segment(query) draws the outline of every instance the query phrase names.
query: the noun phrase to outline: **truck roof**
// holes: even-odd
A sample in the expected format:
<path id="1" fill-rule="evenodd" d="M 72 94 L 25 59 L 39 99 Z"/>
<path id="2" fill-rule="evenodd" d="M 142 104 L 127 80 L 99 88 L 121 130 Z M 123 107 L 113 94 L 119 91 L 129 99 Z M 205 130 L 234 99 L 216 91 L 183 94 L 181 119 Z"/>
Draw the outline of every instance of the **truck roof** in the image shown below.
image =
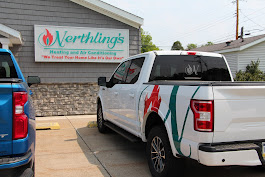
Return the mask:
<path id="1" fill-rule="evenodd" d="M 148 55 L 160 55 L 158 56 L 165 55 L 190 55 L 205 56 L 214 57 L 218 57 L 222 58 L 223 56 L 223 55 L 216 53 L 208 52 L 192 51 L 185 51 L 177 50 L 173 50 L 171 51 L 151 51 L 131 56 L 123 60 L 124 61 L 125 61 L 137 58 L 138 57 L 142 57 Z"/>
<path id="2" fill-rule="evenodd" d="M 10 50 L 6 49 L 4 49 L 0 48 L 0 52 L 4 52 L 11 53 Z"/>
<path id="3" fill-rule="evenodd" d="M 222 57 L 222 55 L 217 53 L 208 52 L 192 51 L 183 51 L 179 50 L 175 51 L 174 50 L 172 51 L 152 51 L 157 55 L 192 55 L 207 56 L 218 57 Z"/>

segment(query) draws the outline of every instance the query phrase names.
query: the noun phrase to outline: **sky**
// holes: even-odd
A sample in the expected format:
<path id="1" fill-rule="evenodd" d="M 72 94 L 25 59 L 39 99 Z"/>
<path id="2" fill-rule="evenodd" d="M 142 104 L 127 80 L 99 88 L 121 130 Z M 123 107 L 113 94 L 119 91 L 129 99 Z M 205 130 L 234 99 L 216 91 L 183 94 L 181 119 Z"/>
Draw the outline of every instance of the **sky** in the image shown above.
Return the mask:
<path id="1" fill-rule="evenodd" d="M 158 46 L 161 49 L 166 50 L 170 50 L 173 43 L 178 40 L 181 42 L 184 48 L 191 43 L 197 44 L 199 46 L 204 44 L 210 41 L 214 43 L 218 43 L 235 40 L 236 30 L 236 4 L 232 4 L 232 0 L 101 0 L 129 12 L 141 17 L 145 19 L 142 28 L 151 34 L 154 44 Z M 244 30 L 245 34 L 250 33 L 247 37 L 265 34 L 265 0 L 239 0 L 239 7 L 240 11 L 239 16 L 239 27 L 244 26 Z"/>

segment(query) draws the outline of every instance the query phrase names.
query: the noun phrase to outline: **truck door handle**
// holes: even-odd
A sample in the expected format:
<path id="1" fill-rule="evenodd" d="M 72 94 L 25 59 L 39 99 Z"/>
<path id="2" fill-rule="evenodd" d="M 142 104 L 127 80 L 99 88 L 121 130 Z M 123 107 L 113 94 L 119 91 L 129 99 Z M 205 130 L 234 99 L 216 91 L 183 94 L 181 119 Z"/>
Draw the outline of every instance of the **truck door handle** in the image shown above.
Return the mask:
<path id="1" fill-rule="evenodd" d="M 117 96 L 118 94 L 118 92 L 114 92 L 114 95 Z"/>
<path id="2" fill-rule="evenodd" d="M 134 98 L 134 94 L 129 94 L 130 97 Z"/>

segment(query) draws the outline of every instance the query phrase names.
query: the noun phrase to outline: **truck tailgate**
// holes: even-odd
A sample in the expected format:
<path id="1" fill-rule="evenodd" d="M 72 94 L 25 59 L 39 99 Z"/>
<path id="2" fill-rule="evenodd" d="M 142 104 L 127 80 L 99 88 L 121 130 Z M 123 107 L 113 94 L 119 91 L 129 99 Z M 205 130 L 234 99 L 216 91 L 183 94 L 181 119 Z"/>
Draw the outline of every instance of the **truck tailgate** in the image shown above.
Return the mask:
<path id="1" fill-rule="evenodd" d="M 12 154 L 12 109 L 12 84 L 10 83 L 0 83 L 0 156 L 2 156 Z"/>
<path id="2" fill-rule="evenodd" d="M 246 86 L 213 86 L 214 100 L 214 131 L 213 142 L 243 141 L 248 140 L 265 139 L 265 83 L 264 86 L 252 86 L 254 85 Z"/>

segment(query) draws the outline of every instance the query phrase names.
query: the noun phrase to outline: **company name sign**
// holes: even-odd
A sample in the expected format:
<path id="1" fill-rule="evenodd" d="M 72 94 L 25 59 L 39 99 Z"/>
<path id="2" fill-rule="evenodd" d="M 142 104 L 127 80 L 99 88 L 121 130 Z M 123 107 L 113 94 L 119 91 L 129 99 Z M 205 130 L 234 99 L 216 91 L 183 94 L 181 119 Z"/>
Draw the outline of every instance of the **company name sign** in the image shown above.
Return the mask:
<path id="1" fill-rule="evenodd" d="M 38 62 L 96 62 L 115 63 L 119 63 L 125 58 L 129 57 L 129 30 L 123 29 L 92 28 L 75 27 L 55 26 L 51 26 L 35 25 L 34 28 L 35 50 L 35 61 Z"/>

